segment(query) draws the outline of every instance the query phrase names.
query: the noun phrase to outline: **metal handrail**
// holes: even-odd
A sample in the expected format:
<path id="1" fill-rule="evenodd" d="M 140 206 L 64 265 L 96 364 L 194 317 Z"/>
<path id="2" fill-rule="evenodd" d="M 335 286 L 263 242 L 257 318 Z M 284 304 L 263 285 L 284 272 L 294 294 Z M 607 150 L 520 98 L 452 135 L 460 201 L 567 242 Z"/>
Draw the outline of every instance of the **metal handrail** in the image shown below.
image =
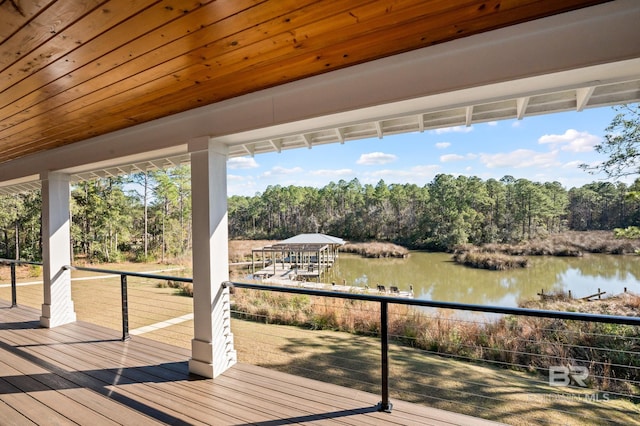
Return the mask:
<path id="1" fill-rule="evenodd" d="M 376 302 L 384 302 L 396 304 L 479 312 L 489 313 L 548 318 L 582 321 L 640 326 L 640 317 L 631 317 L 573 312 L 557 311 L 523 308 L 468 304 L 453 302 L 432 301 L 388 296 L 341 292 L 293 287 L 270 286 L 259 284 L 227 282 L 223 284 L 232 287 L 300 294 Z"/>
<path id="2" fill-rule="evenodd" d="M 0 263 L 15 264 L 26 264 L 30 265 L 43 266 L 42 262 L 27 261 L 23 260 L 8 259 L 0 258 Z"/>
<path id="3" fill-rule="evenodd" d="M 16 269 L 16 265 L 28 264 L 29 265 L 43 266 L 42 263 L 38 262 L 10 259 L 0 259 L 0 263 L 10 264 L 11 284 L 11 295 L 12 301 L 11 308 L 17 307 L 17 284 Z"/>
<path id="4" fill-rule="evenodd" d="M 63 269 L 73 270 L 93 272 L 100 273 L 104 273 L 114 275 L 121 275 L 144 278 L 163 280 L 169 280 L 181 282 L 187 282 L 192 283 L 194 278 L 186 277 L 178 277 L 144 273 L 138 272 L 134 272 L 114 270 L 97 268 L 89 267 L 85 267 L 66 265 Z"/>
<path id="5" fill-rule="evenodd" d="M 74 270 L 100 273 L 104 273 L 112 275 L 119 275 L 121 283 L 121 300 L 122 322 L 122 341 L 130 340 L 129 329 L 129 318 L 127 282 L 127 277 L 133 277 L 163 280 L 167 280 L 192 283 L 194 279 L 190 278 L 178 277 L 144 273 L 123 271 L 89 267 L 84 267 L 67 265 L 67 266 L 62 267 L 67 270 Z"/>
<path id="6" fill-rule="evenodd" d="M 226 288 L 240 288 L 315 296 L 367 301 L 380 303 L 381 327 L 381 400 L 378 406 L 379 411 L 391 412 L 392 405 L 389 400 L 388 319 L 388 304 L 395 304 L 488 313 L 559 319 L 578 321 L 628 325 L 640 327 L 640 317 L 631 317 L 573 312 L 554 311 L 524 308 L 479 305 L 450 302 L 411 299 L 388 296 L 330 291 L 304 288 L 275 286 L 227 281 L 220 284 Z M 168 276 L 162 275 L 66 265 L 64 269 L 119 275 L 121 279 L 122 317 L 122 341 L 129 341 L 127 283 L 127 276 L 143 278 L 193 283 L 193 278 Z M 15 265 L 20 264 L 29 264 L 42 266 L 42 263 L 16 260 L 0 259 L 0 263 L 10 263 L 12 270 L 12 307 L 17 306 L 15 292 L 16 283 L 15 274 Z"/>
<path id="7" fill-rule="evenodd" d="M 381 369 L 381 400 L 378 406 L 378 411 L 391 412 L 392 405 L 389 399 L 388 320 L 388 307 L 390 303 L 395 304 L 489 313 L 560 319 L 590 322 L 609 323 L 640 326 L 640 318 L 608 315 L 544 310 L 467 304 L 452 302 L 429 301 L 377 295 L 361 294 L 292 287 L 269 286 L 258 284 L 231 282 L 226 282 L 222 285 L 229 288 L 240 288 L 327 297 L 376 302 L 380 304 Z"/>
<path id="8" fill-rule="evenodd" d="M 62 268 L 68 270 L 75 270 L 109 274 L 110 275 L 119 275 L 121 283 L 121 300 L 122 322 L 122 341 L 126 341 L 130 339 L 129 330 L 129 322 L 127 280 L 128 276 L 143 278 L 162 280 L 168 280 L 180 282 L 187 282 L 192 283 L 194 279 L 187 277 L 178 277 L 144 273 L 104 269 L 100 268 L 86 267 L 67 265 Z M 11 274 L 12 308 L 17 306 L 17 292 L 16 265 L 25 264 L 42 266 L 42 263 L 36 262 L 18 260 L 4 259 L 0 259 L 0 263 L 5 263 L 10 264 L 11 270 Z"/>

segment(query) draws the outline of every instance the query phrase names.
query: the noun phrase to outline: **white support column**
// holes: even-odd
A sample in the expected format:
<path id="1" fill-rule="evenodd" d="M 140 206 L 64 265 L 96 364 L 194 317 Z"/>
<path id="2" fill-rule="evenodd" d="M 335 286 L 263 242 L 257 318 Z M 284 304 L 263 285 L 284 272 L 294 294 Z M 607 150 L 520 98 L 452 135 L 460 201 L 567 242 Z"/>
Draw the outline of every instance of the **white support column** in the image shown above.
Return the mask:
<path id="1" fill-rule="evenodd" d="M 71 286 L 70 271 L 62 268 L 71 262 L 70 232 L 70 193 L 69 176 L 61 173 L 43 173 L 41 177 L 42 185 L 42 210 L 43 272 L 44 300 L 40 322 L 43 327 L 50 328 L 76 321 L 76 316 L 71 295 Z"/>
<path id="2" fill-rule="evenodd" d="M 193 274 L 194 338 L 192 342 L 192 357 L 189 363 L 189 372 L 205 377 L 214 378 L 233 365 L 237 360 L 230 328 L 230 311 L 229 290 L 222 287 L 222 282 L 229 280 L 228 247 L 227 189 L 227 178 L 226 163 L 228 154 L 226 146 L 218 145 L 209 142 L 209 138 L 201 138 L 190 141 L 189 148 L 191 156 L 193 247 Z"/>

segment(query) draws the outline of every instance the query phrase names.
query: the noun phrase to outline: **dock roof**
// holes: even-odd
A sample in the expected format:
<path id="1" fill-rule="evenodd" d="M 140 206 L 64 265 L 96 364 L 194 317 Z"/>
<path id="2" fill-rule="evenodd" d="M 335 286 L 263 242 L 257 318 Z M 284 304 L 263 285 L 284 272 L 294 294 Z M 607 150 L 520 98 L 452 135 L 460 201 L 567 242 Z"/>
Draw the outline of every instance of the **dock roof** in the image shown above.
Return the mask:
<path id="1" fill-rule="evenodd" d="M 345 241 L 340 238 L 328 235 L 317 233 L 311 233 L 307 234 L 300 234 L 295 236 L 279 242 L 278 245 L 285 244 L 323 244 L 344 245 Z"/>

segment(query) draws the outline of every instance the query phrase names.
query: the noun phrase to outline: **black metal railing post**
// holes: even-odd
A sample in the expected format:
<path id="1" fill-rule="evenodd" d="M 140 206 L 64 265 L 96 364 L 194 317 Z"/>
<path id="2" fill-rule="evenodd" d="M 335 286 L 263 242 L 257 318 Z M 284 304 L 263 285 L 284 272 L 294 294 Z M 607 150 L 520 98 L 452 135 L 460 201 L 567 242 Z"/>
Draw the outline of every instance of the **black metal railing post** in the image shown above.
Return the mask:
<path id="1" fill-rule="evenodd" d="M 129 331 L 128 312 L 127 282 L 127 275 L 123 274 L 121 276 L 121 296 L 122 318 L 122 341 L 126 341 L 130 339 Z"/>
<path id="2" fill-rule="evenodd" d="M 388 345 L 388 301 L 380 301 L 380 326 L 381 348 L 381 393 L 382 399 L 378 407 L 378 411 L 381 411 L 389 413 L 392 411 L 392 405 L 389 400 L 389 374 Z"/>
<path id="3" fill-rule="evenodd" d="M 381 363 L 381 393 L 382 399 L 377 406 L 378 411 L 391 412 L 392 408 L 389 398 L 388 319 L 388 304 L 407 305 L 475 312 L 481 312 L 497 314 L 516 315 L 527 317 L 549 318 L 566 320 L 601 323 L 636 326 L 640 327 L 640 317 L 606 315 L 577 312 L 554 311 L 513 307 L 475 305 L 453 302 L 445 302 L 366 294 L 340 292 L 296 287 L 274 286 L 260 284 L 237 282 L 225 282 L 224 286 L 231 288 L 249 289 L 314 296 L 366 301 L 380 303 Z"/>
<path id="4" fill-rule="evenodd" d="M 16 272 L 16 266 L 15 262 L 10 264 L 11 278 L 11 288 L 12 302 L 11 307 L 17 307 L 17 293 Z"/>

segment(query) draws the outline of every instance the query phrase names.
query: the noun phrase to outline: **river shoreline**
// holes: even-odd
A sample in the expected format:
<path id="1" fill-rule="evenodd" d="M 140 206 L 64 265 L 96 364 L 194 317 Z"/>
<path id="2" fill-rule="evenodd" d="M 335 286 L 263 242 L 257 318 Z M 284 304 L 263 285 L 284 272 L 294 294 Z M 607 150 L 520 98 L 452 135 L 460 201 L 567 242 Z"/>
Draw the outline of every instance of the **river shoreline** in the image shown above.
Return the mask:
<path id="1" fill-rule="evenodd" d="M 582 257 L 586 253 L 592 253 L 622 255 L 640 253 L 640 239 L 618 238 L 613 231 L 587 231 L 583 232 L 567 231 L 562 233 L 549 235 L 547 238 L 541 239 L 540 238 L 514 244 L 488 244 L 480 246 L 467 245 L 456 247 L 453 256 L 455 262 L 463 265 L 477 268 L 493 270 L 503 270 L 528 267 L 528 262 L 524 256 Z"/>

